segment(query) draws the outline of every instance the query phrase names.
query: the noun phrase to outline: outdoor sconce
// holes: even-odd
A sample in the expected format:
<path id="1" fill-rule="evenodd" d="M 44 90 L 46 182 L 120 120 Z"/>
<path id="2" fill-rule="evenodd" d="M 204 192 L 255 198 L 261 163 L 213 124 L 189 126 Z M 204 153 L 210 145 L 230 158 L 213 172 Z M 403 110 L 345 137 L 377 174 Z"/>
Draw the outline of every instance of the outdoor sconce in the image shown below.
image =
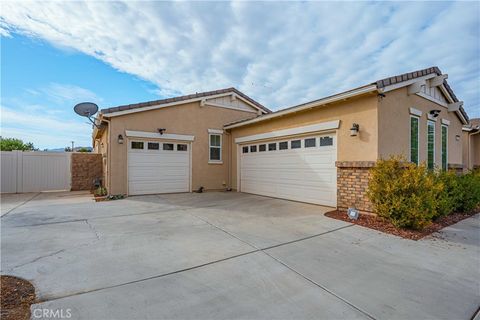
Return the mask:
<path id="1" fill-rule="evenodd" d="M 353 123 L 351 128 L 350 129 L 350 136 L 357 136 L 359 131 L 359 124 L 355 123 Z"/>
<path id="2" fill-rule="evenodd" d="M 431 110 L 429 113 L 435 118 L 438 117 L 439 113 L 440 115 L 441 110 L 433 109 L 435 110 Z"/>
<path id="3" fill-rule="evenodd" d="M 118 142 L 119 144 L 123 144 L 124 140 L 123 136 L 120 134 L 118 136 Z"/>
<path id="4" fill-rule="evenodd" d="M 456 135 L 456 137 L 455 135 L 456 141 L 460 141 L 460 135 Z"/>

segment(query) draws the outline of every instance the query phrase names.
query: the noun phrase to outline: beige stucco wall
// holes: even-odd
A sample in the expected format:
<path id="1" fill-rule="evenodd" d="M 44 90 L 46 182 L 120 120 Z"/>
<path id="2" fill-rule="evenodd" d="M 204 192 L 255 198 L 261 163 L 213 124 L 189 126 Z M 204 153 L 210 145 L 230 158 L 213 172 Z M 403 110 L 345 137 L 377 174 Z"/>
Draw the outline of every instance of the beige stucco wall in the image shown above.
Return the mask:
<path id="1" fill-rule="evenodd" d="M 108 151 L 108 147 L 109 143 L 108 136 L 108 130 L 106 127 L 106 129 L 102 131 L 96 139 L 94 139 L 94 152 L 102 155 L 102 180 L 103 186 L 105 186 L 108 191 L 109 186 L 107 177 L 109 168 L 108 167 L 108 157 L 107 159 Z"/>
<path id="2" fill-rule="evenodd" d="M 480 132 L 472 135 L 467 131 L 463 131 L 463 162 L 464 168 L 471 170 L 475 168 L 480 168 Z"/>
<path id="3" fill-rule="evenodd" d="M 127 153 L 128 141 L 118 145 L 117 138 L 120 133 L 125 137 L 125 130 L 156 132 L 158 128 L 167 128 L 166 133 L 174 134 L 195 135 L 192 151 L 192 187 L 194 191 L 202 186 L 208 190 L 212 190 L 225 188 L 229 183 L 228 178 L 229 138 L 227 134 L 223 134 L 222 145 L 222 154 L 223 164 L 208 164 L 209 152 L 208 129 L 223 129 L 223 125 L 237 120 L 256 117 L 255 113 L 241 111 L 230 109 L 206 106 L 201 107 L 199 101 L 186 104 L 114 117 L 110 119 L 111 123 L 110 160 L 111 167 L 109 171 L 111 185 L 108 190 L 112 194 L 126 194 L 128 190 L 127 163 Z"/>
<path id="4" fill-rule="evenodd" d="M 450 121 L 448 128 L 448 164 L 462 164 L 462 139 L 456 140 L 457 135 L 462 136 L 462 123 L 454 112 L 448 112 L 446 108 L 431 101 L 416 95 L 407 95 L 407 87 L 388 92 L 385 97 L 380 100 L 378 109 L 379 129 L 379 144 L 378 148 L 380 157 L 387 158 L 391 155 L 404 155 L 408 160 L 410 149 L 410 113 L 409 108 L 412 107 L 423 112 L 419 122 L 419 160 L 422 162 L 426 161 L 427 147 L 427 115 L 430 110 L 435 109 L 442 110 L 437 119 L 435 127 L 435 161 L 436 165 L 441 166 L 441 119 L 446 119 Z"/>
<path id="5" fill-rule="evenodd" d="M 235 189 L 237 185 L 237 148 L 233 141 L 235 138 L 312 124 L 336 120 L 340 120 L 340 128 L 336 130 L 337 138 L 337 161 L 372 161 L 377 159 L 377 98 L 376 94 L 371 94 L 360 97 L 297 113 L 282 117 L 278 117 L 268 120 L 237 128 L 230 129 L 232 140 L 232 158 L 231 175 L 232 183 L 231 187 Z M 353 123 L 358 123 L 360 127 L 359 135 L 355 137 L 350 137 L 350 129 Z"/>

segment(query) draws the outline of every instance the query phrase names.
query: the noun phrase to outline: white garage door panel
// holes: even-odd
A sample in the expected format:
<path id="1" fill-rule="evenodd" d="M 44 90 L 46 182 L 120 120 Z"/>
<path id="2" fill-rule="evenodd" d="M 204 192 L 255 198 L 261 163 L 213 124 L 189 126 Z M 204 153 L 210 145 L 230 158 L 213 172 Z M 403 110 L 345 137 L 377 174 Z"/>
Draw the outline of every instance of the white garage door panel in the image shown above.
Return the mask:
<path id="1" fill-rule="evenodd" d="M 129 149 L 128 158 L 128 182 L 130 195 L 153 194 L 163 193 L 190 192 L 190 145 L 188 145 L 188 151 L 176 151 L 177 147 L 175 143 L 173 151 L 165 150 L 147 150 Z M 160 149 L 163 144 L 160 143 Z M 145 147 L 149 144 L 145 143 Z"/>
<path id="2" fill-rule="evenodd" d="M 304 148 L 304 141 L 300 149 L 290 149 L 290 140 L 281 140 L 289 142 L 289 149 L 259 152 L 253 152 L 243 153 L 241 148 L 240 189 L 244 192 L 299 201 L 332 206 L 336 206 L 336 169 L 335 164 L 336 158 L 335 135 L 329 134 L 334 140 L 333 146 L 319 146 L 320 135 L 316 137 L 316 147 Z M 257 151 L 259 143 L 247 145 L 257 145 Z M 262 144 L 272 143 L 268 141 Z"/>

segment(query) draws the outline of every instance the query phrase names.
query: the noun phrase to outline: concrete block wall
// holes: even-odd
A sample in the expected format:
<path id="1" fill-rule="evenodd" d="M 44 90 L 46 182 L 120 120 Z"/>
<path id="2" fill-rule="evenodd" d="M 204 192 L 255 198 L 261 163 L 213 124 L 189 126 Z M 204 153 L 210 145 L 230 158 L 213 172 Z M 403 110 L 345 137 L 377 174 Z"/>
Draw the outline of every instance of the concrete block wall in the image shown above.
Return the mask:
<path id="1" fill-rule="evenodd" d="M 350 207 L 354 207 L 362 211 L 369 212 L 373 212 L 373 208 L 367 196 L 368 184 L 370 176 L 370 169 L 375 165 L 375 161 L 336 161 L 337 171 L 337 206 L 339 210 L 345 210 Z"/>
<path id="2" fill-rule="evenodd" d="M 71 190 L 74 191 L 87 190 L 91 190 L 93 185 L 93 181 L 97 178 L 103 178 L 102 165 L 102 155 L 95 153 L 72 153 L 71 158 Z"/>

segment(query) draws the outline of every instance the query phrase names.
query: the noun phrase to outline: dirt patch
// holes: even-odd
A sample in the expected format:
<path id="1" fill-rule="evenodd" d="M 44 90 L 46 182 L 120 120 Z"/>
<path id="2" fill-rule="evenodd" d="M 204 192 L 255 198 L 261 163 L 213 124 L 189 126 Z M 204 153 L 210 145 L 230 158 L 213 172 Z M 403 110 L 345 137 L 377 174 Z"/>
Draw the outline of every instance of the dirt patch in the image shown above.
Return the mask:
<path id="1" fill-rule="evenodd" d="M 391 223 L 385 219 L 384 219 L 375 215 L 360 214 L 359 220 L 352 220 L 348 218 L 346 211 L 335 210 L 326 213 L 325 216 L 336 219 L 341 220 L 390 234 L 413 240 L 418 240 L 433 233 L 453 224 L 470 217 L 476 214 L 476 212 L 468 213 L 455 213 L 441 218 L 435 221 L 423 230 L 421 231 L 397 228 Z"/>
<path id="2" fill-rule="evenodd" d="M 0 292 L 1 320 L 22 320 L 30 319 L 30 305 L 35 303 L 35 290 L 33 285 L 29 282 L 23 279 L 11 276 L 2 275 L 0 278 L 0 283 L 1 287 Z"/>

